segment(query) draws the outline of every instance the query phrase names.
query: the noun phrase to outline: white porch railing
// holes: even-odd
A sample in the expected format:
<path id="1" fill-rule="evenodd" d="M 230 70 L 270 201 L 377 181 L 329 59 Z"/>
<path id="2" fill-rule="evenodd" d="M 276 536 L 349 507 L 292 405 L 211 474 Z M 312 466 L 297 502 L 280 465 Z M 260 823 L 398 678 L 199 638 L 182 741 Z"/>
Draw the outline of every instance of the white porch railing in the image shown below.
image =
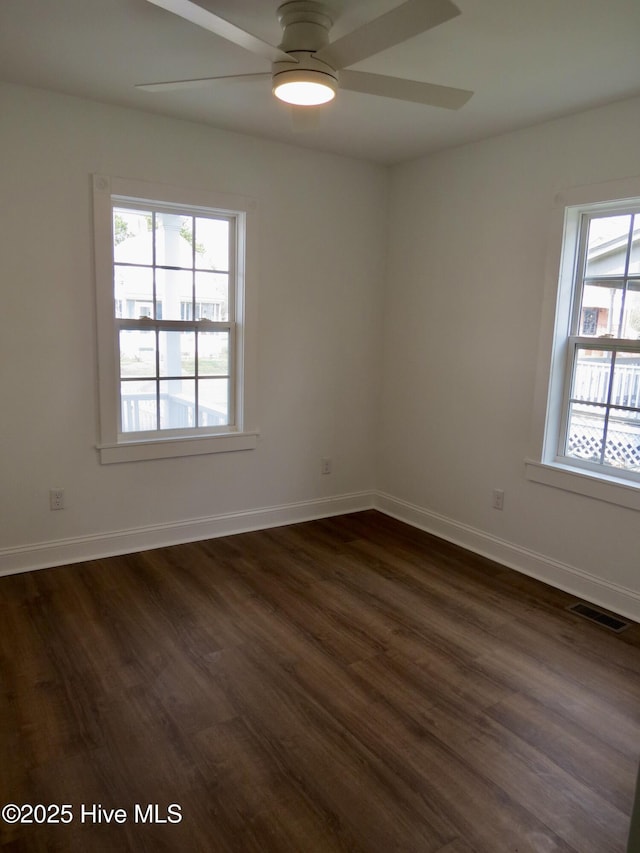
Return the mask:
<path id="1" fill-rule="evenodd" d="M 578 359 L 574 378 L 573 399 L 605 404 L 609 402 L 611 407 L 607 427 L 606 438 L 603 437 L 605 419 L 603 409 L 601 415 L 589 412 L 586 406 L 584 411 L 579 411 L 579 403 L 574 405 L 567 440 L 567 455 L 600 463 L 604 443 L 604 464 L 630 471 L 640 471 L 640 413 L 631 411 L 616 411 L 614 407 L 622 407 L 640 409 L 640 360 L 627 361 L 620 359 L 616 361 L 610 397 L 608 401 L 611 366 L 609 359 Z"/>
<path id="2" fill-rule="evenodd" d="M 574 379 L 573 398 L 588 401 L 605 403 L 607 399 L 609 378 L 611 369 L 610 361 L 606 359 L 598 360 L 590 358 L 578 360 Z M 640 362 L 628 362 L 618 359 L 615 365 L 611 394 L 611 406 L 627 406 L 640 408 Z"/>
<path id="3" fill-rule="evenodd" d="M 193 401 L 169 394 L 161 394 L 159 403 L 164 413 L 163 420 L 173 429 L 200 427 L 219 426 L 227 423 L 227 417 L 226 413 L 199 404 L 199 419 L 196 425 L 195 408 Z M 157 401 L 155 394 L 138 394 L 122 396 L 122 432 L 155 431 L 157 427 L 156 409 Z"/>

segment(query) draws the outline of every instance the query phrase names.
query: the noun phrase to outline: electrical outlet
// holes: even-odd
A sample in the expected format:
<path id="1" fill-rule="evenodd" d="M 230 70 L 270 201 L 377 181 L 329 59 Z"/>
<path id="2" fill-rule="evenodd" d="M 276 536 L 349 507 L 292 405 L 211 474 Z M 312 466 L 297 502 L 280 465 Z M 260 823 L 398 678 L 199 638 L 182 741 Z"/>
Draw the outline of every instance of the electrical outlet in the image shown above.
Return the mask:
<path id="1" fill-rule="evenodd" d="M 331 474 L 332 466 L 332 462 L 330 458 L 326 457 L 321 458 L 321 474 L 326 475 Z"/>
<path id="2" fill-rule="evenodd" d="M 494 509 L 499 510 L 504 510 L 504 490 L 500 489 L 493 489 L 493 496 L 492 505 Z"/>
<path id="3" fill-rule="evenodd" d="M 64 509 L 64 489 L 51 489 L 49 493 L 50 503 L 50 510 L 55 511 Z"/>

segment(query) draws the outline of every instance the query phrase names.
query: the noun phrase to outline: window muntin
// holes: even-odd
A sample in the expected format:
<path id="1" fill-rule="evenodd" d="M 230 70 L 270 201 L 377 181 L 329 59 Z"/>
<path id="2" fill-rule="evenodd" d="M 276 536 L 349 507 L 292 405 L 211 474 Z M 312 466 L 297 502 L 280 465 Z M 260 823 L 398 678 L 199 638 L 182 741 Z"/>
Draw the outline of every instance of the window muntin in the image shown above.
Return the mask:
<path id="1" fill-rule="evenodd" d="M 562 423 L 558 451 L 558 461 L 640 481 L 640 329 L 640 204 L 622 210 L 618 206 L 582 213 L 580 220 L 571 324 L 567 341 L 568 352 Z"/>
<path id="2" fill-rule="evenodd" d="M 235 312 L 235 259 L 238 217 L 217 211 L 198 212 L 113 197 L 113 239 L 114 323 L 118 356 L 119 441 L 160 436 L 210 434 L 235 428 L 234 344 L 236 331 Z"/>

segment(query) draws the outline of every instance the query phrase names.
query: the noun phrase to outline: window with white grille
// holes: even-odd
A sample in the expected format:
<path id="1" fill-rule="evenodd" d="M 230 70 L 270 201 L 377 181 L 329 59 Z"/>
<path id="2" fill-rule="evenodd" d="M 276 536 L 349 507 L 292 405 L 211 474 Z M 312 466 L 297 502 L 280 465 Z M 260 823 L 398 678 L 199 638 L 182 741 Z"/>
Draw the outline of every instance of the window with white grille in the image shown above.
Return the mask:
<path id="1" fill-rule="evenodd" d="M 209 452 L 255 446 L 255 434 L 243 433 L 245 393 L 246 295 L 246 239 L 248 206 L 243 200 L 95 176 L 94 189 L 101 423 L 101 455 L 104 462 Z M 235 207 L 219 203 L 236 202 Z M 234 441 L 213 441 L 231 437 Z"/>
<path id="2" fill-rule="evenodd" d="M 619 205 L 581 212 L 576 236 L 575 267 L 570 333 L 567 342 L 567 367 L 564 386 L 563 414 L 559 436 L 558 457 L 564 462 L 640 480 L 640 202 L 621 209 Z"/>
<path id="3" fill-rule="evenodd" d="M 234 364 L 235 316 L 235 252 L 237 217 L 213 211 L 194 212 L 113 198 L 114 309 L 119 373 L 119 432 L 144 438 L 156 433 L 192 434 L 225 430 L 235 425 Z"/>

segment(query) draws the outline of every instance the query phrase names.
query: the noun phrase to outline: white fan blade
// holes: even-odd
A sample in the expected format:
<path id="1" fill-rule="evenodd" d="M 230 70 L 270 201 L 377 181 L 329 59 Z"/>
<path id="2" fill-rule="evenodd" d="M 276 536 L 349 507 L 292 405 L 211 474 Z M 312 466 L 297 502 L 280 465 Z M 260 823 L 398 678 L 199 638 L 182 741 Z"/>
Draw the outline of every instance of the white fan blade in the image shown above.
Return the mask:
<path id="1" fill-rule="evenodd" d="M 337 69 L 345 68 L 447 21 L 460 14 L 460 10 L 449 0 L 406 0 L 408 1 L 342 37 L 316 53 L 316 57 Z"/>
<path id="2" fill-rule="evenodd" d="M 298 61 L 288 54 L 276 47 L 256 37 L 217 15 L 203 8 L 190 0 L 148 0 L 148 1 L 193 23 L 210 31 L 239 46 L 272 62 L 281 61 Z"/>
<path id="3" fill-rule="evenodd" d="M 342 70 L 340 74 L 340 88 L 348 90 L 402 100 L 454 110 L 463 106 L 473 95 L 472 91 L 375 74 L 348 70 Z"/>
<path id="4" fill-rule="evenodd" d="M 271 79 L 272 76 L 270 72 L 263 72 L 259 73 L 254 73 L 238 75 L 227 75 L 212 77 L 159 82 L 148 83 L 144 84 L 136 84 L 135 88 L 147 91 L 166 91 L 209 87 L 219 81 L 225 80 L 230 81 L 244 81 L 249 82 L 260 79 Z"/>

